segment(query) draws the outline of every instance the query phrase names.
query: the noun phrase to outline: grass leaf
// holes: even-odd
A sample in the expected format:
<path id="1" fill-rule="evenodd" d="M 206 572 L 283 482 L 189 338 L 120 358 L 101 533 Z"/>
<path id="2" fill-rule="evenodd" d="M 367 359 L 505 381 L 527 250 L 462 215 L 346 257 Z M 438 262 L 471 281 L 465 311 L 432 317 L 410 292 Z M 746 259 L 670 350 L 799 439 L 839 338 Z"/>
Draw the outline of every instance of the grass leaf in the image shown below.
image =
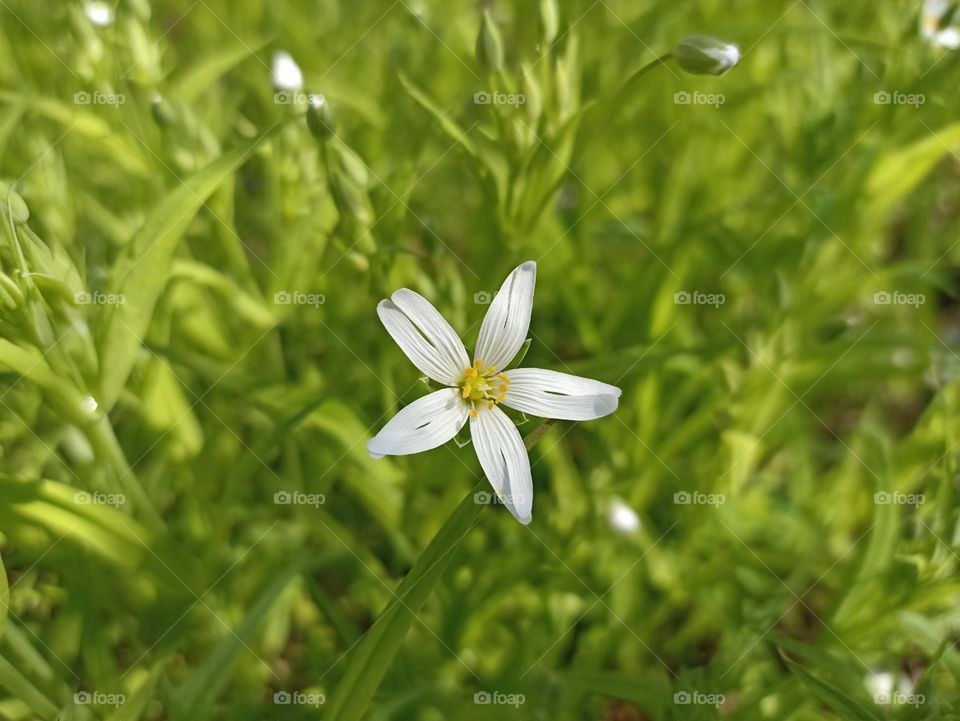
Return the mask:
<path id="1" fill-rule="evenodd" d="M 791 671 L 825 703 L 829 706 L 839 715 L 848 721 L 880 721 L 879 717 L 871 712 L 859 702 L 846 693 L 839 687 L 818 678 L 791 659 L 781 651 L 781 656 Z"/>
<path id="2" fill-rule="evenodd" d="M 133 367 L 152 318 L 156 303 L 167 283 L 168 271 L 178 244 L 197 212 L 221 182 L 231 175 L 258 145 L 269 135 L 270 130 L 243 148 L 229 151 L 173 189 L 152 211 L 140 229 L 131 240 L 124 261 L 118 264 L 111 282 L 112 292 L 124 297 L 124 302 L 115 306 L 107 317 L 100 344 L 100 355 L 104 363 L 100 379 L 103 405 L 108 409 L 114 405 Z"/>
<path id="3" fill-rule="evenodd" d="M 483 485 L 478 484 L 464 498 L 427 546 L 396 591 L 395 596 L 360 643 L 350 652 L 345 672 L 328 705 L 325 717 L 331 721 L 359 721 L 401 644 L 417 613 L 438 581 L 483 507 L 474 501 L 474 495 Z"/>
<path id="4" fill-rule="evenodd" d="M 240 624 L 235 629 L 229 630 L 219 643 L 185 683 L 176 690 L 171 700 L 171 717 L 175 719 L 191 719 L 205 716 L 208 710 L 230 679 L 230 673 L 239 654 L 251 652 L 248 645 L 255 632 L 289 583 L 304 565 L 304 558 L 298 558 L 279 572 L 257 598 Z"/>

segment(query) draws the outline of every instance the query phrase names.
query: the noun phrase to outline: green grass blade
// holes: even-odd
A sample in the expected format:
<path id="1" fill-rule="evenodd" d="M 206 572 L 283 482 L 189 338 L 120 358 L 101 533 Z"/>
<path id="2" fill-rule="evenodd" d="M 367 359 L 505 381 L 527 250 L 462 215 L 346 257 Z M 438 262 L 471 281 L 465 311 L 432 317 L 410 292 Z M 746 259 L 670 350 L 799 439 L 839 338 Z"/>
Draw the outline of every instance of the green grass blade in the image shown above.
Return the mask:
<path id="1" fill-rule="evenodd" d="M 281 571 L 258 597 L 241 623 L 224 637 L 188 681 L 178 688 L 171 702 L 171 717 L 175 719 L 187 719 L 202 718 L 230 679 L 230 673 L 239 653 L 248 653 L 247 646 L 254 633 L 289 583 L 304 565 L 304 558 L 299 558 Z"/>
<path id="2" fill-rule="evenodd" d="M 477 484 L 465 497 L 433 538 L 397 590 L 397 595 L 360 643 L 351 653 L 344 676 L 333 694 L 325 716 L 329 721 L 359 721 L 421 607 L 444 571 L 483 507 L 474 501 L 474 495 L 483 485 Z"/>
<path id="3" fill-rule="evenodd" d="M 402 85 L 414 100 L 437 120 L 444 131 L 450 138 L 454 140 L 472 156 L 476 158 L 478 154 L 477 148 L 467 135 L 465 130 L 442 109 L 422 90 L 415 85 L 402 71 L 399 76 Z"/>
<path id="4" fill-rule="evenodd" d="M 189 68 L 172 82 L 171 97 L 185 104 L 191 104 L 218 82 L 221 77 L 247 58 L 253 55 L 264 46 L 265 41 L 259 40 L 251 43 L 244 43 L 218 50 Z"/>
<path id="5" fill-rule="evenodd" d="M 6 623 L 8 612 L 8 606 L 9 588 L 7 576 L 2 557 L 0 557 L 0 637 L 2 637 Z"/>
<path id="6" fill-rule="evenodd" d="M 257 146 L 272 132 L 273 128 L 244 147 L 228 152 L 177 186 L 156 206 L 130 242 L 127 256 L 117 265 L 112 280 L 112 292 L 123 295 L 125 302 L 116 306 L 108 318 L 101 338 L 100 356 L 105 361 L 100 378 L 104 409 L 110 409 L 119 397 L 133 366 L 152 317 L 156 303 L 166 284 L 172 259 L 182 236 L 201 207 L 220 184 L 233 173 Z"/>
<path id="7" fill-rule="evenodd" d="M 161 662 L 154 667 L 129 699 L 107 718 L 107 721 L 138 721 L 149 703 L 154 697 L 157 682 L 166 664 Z"/>
<path id="8" fill-rule="evenodd" d="M 825 703 L 829 706 L 841 717 L 850 721 L 879 721 L 879 717 L 873 714 L 857 701 L 836 686 L 820 679 L 795 662 L 790 659 L 781 651 L 782 658 L 793 673 Z"/>
<path id="9" fill-rule="evenodd" d="M 41 719 L 53 719 L 58 716 L 59 710 L 57 706 L 40 691 L 9 662 L 4 657 L 0 655 L 0 686 L 4 687 L 34 710 Z"/>
<path id="10" fill-rule="evenodd" d="M 870 214 L 880 216 L 888 212 L 891 206 L 911 193 L 941 158 L 951 153 L 951 146 L 960 140 L 960 123 L 955 123 L 936 131 L 924 134 L 922 138 L 907 146 L 890 151 L 880 157 L 868 179 L 867 194 L 872 203 Z"/>

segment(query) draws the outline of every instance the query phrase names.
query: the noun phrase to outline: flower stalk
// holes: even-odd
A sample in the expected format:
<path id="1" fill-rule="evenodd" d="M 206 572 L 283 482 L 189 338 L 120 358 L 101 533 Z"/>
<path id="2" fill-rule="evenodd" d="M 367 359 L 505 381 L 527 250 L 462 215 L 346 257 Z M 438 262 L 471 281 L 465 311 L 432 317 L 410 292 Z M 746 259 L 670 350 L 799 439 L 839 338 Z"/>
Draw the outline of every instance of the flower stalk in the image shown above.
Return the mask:
<path id="1" fill-rule="evenodd" d="M 399 586 L 395 595 L 367 633 L 350 653 L 345 672 L 339 685 L 333 693 L 324 718 L 334 721 L 360 721 L 369 703 L 404 639 L 406 634 L 434 586 L 439 580 L 469 532 L 475 524 L 484 505 L 476 501 L 475 495 L 487 485 L 482 479 L 472 487 L 437 532 Z M 555 423 L 552 419 L 547 419 L 524 439 L 525 449 L 530 450 Z"/>

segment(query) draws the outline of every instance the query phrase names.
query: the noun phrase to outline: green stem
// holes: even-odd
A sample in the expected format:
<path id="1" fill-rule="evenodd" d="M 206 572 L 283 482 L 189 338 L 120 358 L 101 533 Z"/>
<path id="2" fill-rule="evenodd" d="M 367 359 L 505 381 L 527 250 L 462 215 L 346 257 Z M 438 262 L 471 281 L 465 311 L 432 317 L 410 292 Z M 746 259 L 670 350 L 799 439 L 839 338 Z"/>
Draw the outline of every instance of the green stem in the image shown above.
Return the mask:
<path id="1" fill-rule="evenodd" d="M 581 126 L 585 126 L 595 118 L 599 118 L 599 127 L 592 132 L 586 133 L 586 139 L 574 154 L 583 156 L 587 147 L 600 141 L 605 144 L 613 126 L 613 119 L 628 103 L 627 99 L 633 91 L 635 86 L 639 81 L 656 68 L 665 67 L 667 62 L 674 56 L 671 52 L 658 57 L 635 71 L 623 82 L 615 93 L 592 105 L 589 111 L 589 117 L 581 121 Z"/>
<path id="2" fill-rule="evenodd" d="M 465 497 L 433 538 L 400 585 L 393 600 L 361 641 L 351 652 L 344 675 L 326 709 L 324 718 L 330 721 L 359 721 L 399 648 L 416 615 L 479 515 L 483 505 L 474 502 L 474 494 L 482 489 L 483 483 L 477 483 Z"/>
<path id="3" fill-rule="evenodd" d="M 622 93 L 628 91 L 632 85 L 654 69 L 664 65 L 673 57 L 672 53 L 668 53 L 660 56 L 631 74 L 623 84 L 620 91 Z"/>
<path id="4" fill-rule="evenodd" d="M 359 721 L 405 637 L 417 614 L 476 521 L 484 505 L 476 502 L 474 496 L 485 487 L 486 481 L 480 481 L 468 492 L 422 553 L 395 593 L 395 599 L 391 601 L 366 635 L 352 650 L 343 677 L 326 708 L 324 718 L 328 721 Z M 554 420 L 546 420 L 525 438 L 524 443 L 528 451 L 553 426 Z"/>
<path id="5" fill-rule="evenodd" d="M 555 419 L 546 419 L 544 422 L 524 438 L 524 445 L 528 451 L 548 432 L 555 422 Z"/>
<path id="6" fill-rule="evenodd" d="M 87 438 L 91 444 L 97 457 L 106 460 L 115 478 L 114 480 L 119 490 L 130 496 L 134 506 L 142 512 L 144 522 L 152 531 L 162 533 L 165 529 L 165 523 L 127 461 L 108 419 L 105 415 L 92 424 L 87 424 L 84 429 Z"/>

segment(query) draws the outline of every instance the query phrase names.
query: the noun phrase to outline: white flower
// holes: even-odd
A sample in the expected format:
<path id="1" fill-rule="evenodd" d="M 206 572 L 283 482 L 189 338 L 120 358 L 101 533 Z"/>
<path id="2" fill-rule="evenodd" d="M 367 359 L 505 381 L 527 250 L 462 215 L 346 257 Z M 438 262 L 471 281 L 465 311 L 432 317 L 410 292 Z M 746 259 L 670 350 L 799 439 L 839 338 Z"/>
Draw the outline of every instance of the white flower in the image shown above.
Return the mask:
<path id="1" fill-rule="evenodd" d="M 636 532 L 640 528 L 641 524 L 639 517 L 635 511 L 621 501 L 616 500 L 611 503 L 609 511 L 609 522 L 612 528 L 617 531 L 623 533 L 628 534 Z"/>
<path id="2" fill-rule="evenodd" d="M 294 91 L 298 91 L 302 89 L 303 85 L 303 77 L 301 69 L 289 53 L 282 51 L 278 51 L 274 53 L 272 63 L 272 78 L 274 86 L 279 90 Z"/>
<path id="3" fill-rule="evenodd" d="M 101 27 L 105 27 L 112 24 L 114 18 L 113 9 L 108 3 L 101 0 L 92 0 L 86 3 L 85 8 L 85 12 L 88 19 L 92 24 Z"/>
<path id="4" fill-rule="evenodd" d="M 879 697 L 889 697 L 894 689 L 895 683 L 894 675 L 885 671 L 871 671 L 864 677 L 864 683 L 869 693 L 876 698 Z"/>
<path id="5" fill-rule="evenodd" d="M 457 334 L 428 300 L 408 289 L 401 289 L 378 304 L 378 315 L 388 332 L 418 369 L 447 388 L 431 393 L 403 408 L 366 446 L 372 458 L 411 454 L 436 448 L 452 439 L 469 420 L 472 439 L 481 465 L 496 494 L 520 523 L 528 524 L 532 517 L 532 483 L 529 459 L 520 433 L 498 404 L 536 416 L 565 420 L 591 420 L 615 412 L 621 392 L 616 386 L 551 370 L 521 368 L 505 371 L 525 341 L 530 323 L 537 265 L 530 260 L 512 271 L 491 303 L 480 330 L 473 364 Z"/>
<path id="6" fill-rule="evenodd" d="M 956 17 L 953 11 L 952 3 L 947 0 L 925 0 L 921 15 L 921 33 L 929 42 L 935 46 L 948 49 L 957 49 L 960 45 L 960 30 L 955 23 Z"/>

